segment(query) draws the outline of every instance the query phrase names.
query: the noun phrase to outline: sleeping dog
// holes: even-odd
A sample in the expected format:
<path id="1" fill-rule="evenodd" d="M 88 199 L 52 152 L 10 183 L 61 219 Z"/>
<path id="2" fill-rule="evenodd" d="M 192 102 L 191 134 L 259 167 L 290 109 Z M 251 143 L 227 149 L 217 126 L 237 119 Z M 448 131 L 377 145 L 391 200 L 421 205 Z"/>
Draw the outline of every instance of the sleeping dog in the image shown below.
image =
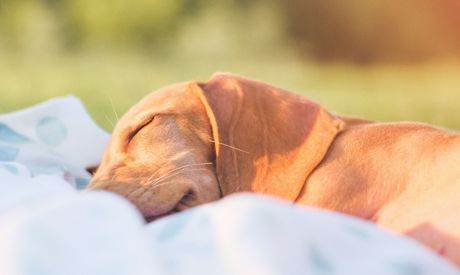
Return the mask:
<path id="1" fill-rule="evenodd" d="M 380 123 L 332 114 L 319 105 L 301 96 L 264 83 L 229 74 L 216 74 L 205 82 L 190 82 L 166 87 L 147 96 L 125 114 L 116 126 L 101 163 L 90 185 L 90 189 L 106 189 L 126 197 L 150 220 L 208 202 L 236 192 L 256 192 L 274 196 L 303 205 L 330 209 L 370 220 L 386 228 L 409 235 L 460 265 L 460 135 L 419 123 L 406 122 Z"/>

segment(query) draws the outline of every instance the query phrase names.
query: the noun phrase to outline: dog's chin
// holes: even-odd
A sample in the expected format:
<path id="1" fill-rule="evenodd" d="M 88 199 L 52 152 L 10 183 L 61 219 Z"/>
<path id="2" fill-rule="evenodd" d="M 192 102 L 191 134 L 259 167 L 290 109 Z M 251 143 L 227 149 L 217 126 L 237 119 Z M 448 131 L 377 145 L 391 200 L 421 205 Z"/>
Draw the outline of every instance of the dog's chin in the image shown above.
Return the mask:
<path id="1" fill-rule="evenodd" d="M 190 197 L 194 195 L 190 190 L 181 195 L 174 203 L 170 203 L 170 207 L 160 209 L 155 207 L 150 207 L 152 208 L 147 207 L 141 210 L 141 214 L 142 213 L 146 222 L 149 223 L 164 217 L 177 213 L 186 209 L 193 206 L 193 205 L 189 203 Z"/>

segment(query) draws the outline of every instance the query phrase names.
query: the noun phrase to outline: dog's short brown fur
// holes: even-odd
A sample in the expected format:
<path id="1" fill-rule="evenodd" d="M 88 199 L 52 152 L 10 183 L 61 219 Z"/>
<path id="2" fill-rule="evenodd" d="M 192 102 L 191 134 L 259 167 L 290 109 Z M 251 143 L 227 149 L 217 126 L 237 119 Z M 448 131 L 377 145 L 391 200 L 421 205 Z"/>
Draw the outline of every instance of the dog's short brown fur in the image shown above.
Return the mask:
<path id="1" fill-rule="evenodd" d="M 89 188 L 107 189 L 125 196 L 137 206 L 147 219 L 152 219 L 193 206 L 216 200 L 233 192 L 250 191 L 272 195 L 304 205 L 326 208 L 371 220 L 385 227 L 411 236 L 460 265 L 460 135 L 423 124 L 406 122 L 379 123 L 353 118 L 333 115 L 320 106 L 303 97 L 263 83 L 228 74 L 217 74 L 205 83 L 190 82 L 164 88 L 147 96 L 130 110 L 117 124 L 100 166 Z"/>

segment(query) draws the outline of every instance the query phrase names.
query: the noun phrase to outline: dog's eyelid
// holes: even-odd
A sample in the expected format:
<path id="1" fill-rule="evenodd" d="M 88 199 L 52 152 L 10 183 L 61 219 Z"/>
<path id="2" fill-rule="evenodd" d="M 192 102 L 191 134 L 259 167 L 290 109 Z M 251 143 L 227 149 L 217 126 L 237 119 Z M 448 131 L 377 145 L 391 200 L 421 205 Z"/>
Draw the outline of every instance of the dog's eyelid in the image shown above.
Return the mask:
<path id="1" fill-rule="evenodd" d="M 145 117 L 144 119 L 140 120 L 142 122 L 135 124 L 138 125 L 134 130 L 130 131 L 127 137 L 127 143 L 129 144 L 130 142 L 135 136 L 138 132 L 148 125 L 158 117 L 158 114 L 153 114 Z"/>

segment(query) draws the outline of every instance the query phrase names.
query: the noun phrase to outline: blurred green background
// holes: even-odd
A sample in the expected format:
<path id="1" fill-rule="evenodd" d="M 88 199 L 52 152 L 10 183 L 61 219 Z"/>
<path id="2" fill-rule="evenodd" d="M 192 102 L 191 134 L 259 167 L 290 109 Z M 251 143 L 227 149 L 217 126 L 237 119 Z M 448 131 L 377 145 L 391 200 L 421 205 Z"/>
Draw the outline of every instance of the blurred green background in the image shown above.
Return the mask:
<path id="1" fill-rule="evenodd" d="M 95 119 L 110 131 L 117 118 L 146 94 L 164 85 L 193 79 L 206 80 L 214 71 L 228 71 L 265 81 L 284 88 L 304 94 L 335 112 L 384 121 L 391 120 L 418 120 L 460 130 L 460 2 L 456 0 L 415 0 L 395 1 L 373 0 L 289 0 L 222 0 L 218 1 L 202 0 L 0 0 L 0 113 L 16 110 L 55 96 L 74 94 L 81 98 Z"/>

